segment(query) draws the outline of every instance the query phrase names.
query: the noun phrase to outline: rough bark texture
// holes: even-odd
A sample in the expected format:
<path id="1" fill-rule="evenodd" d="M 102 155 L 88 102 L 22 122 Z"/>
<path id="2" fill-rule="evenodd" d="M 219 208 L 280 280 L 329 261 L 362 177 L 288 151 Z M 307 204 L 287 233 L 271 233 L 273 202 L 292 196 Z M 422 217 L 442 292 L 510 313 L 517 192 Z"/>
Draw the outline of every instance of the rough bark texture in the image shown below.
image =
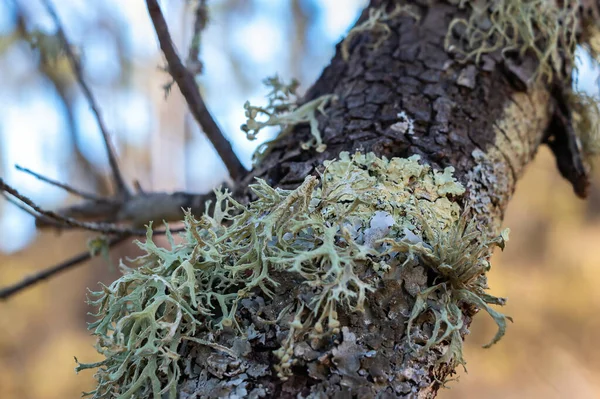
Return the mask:
<path id="1" fill-rule="evenodd" d="M 328 108 L 327 115 L 320 117 L 320 127 L 327 149 L 322 153 L 301 150 L 299 143 L 310 138 L 307 127 L 297 129 L 278 143 L 269 156 L 245 182 L 249 182 L 256 176 L 266 179 L 269 184 L 287 188 L 296 186 L 326 160 L 336 158 L 341 151 L 369 151 L 388 157 L 405 157 L 418 153 L 425 162 L 441 169 L 452 165 L 460 179 L 466 184 L 468 174 L 478 163 L 472 151 L 494 152 L 508 172 L 506 176 L 498 176 L 505 180 L 505 187 L 494 192 L 500 198 L 492 204 L 493 220 L 501 218 L 516 181 L 542 141 L 555 105 L 544 87 L 531 89 L 529 93 L 517 90 L 521 82 L 505 66 L 499 54 L 484 56 L 483 65 L 459 64 L 444 49 L 444 40 L 450 21 L 464 13 L 443 1 L 420 6 L 422 16 L 420 22 L 407 15 L 390 22 L 391 34 L 377 49 L 370 47 L 376 41 L 366 33 L 351 41 L 351 57 L 346 63 L 341 57 L 339 47 L 335 57 L 306 95 L 305 102 L 326 94 L 336 94 L 339 100 Z M 414 135 L 399 133 L 393 126 L 399 121 L 398 114 L 403 111 L 415 121 Z M 385 2 L 373 1 L 369 8 L 378 7 Z M 367 17 L 368 9 L 363 12 L 359 23 Z"/>
<path id="2" fill-rule="evenodd" d="M 270 154 L 248 179 L 260 176 L 273 186 L 295 188 L 308 174 L 315 173 L 325 160 L 336 158 L 341 151 L 369 151 L 388 157 L 406 157 L 416 153 L 435 168 L 454 167 L 458 178 L 468 189 L 461 202 L 472 209 L 475 216 L 488 226 L 490 236 L 498 233 L 502 218 L 517 181 L 543 141 L 552 136 L 562 137 L 563 132 L 551 122 L 559 103 L 548 85 L 525 88 L 519 78 L 522 70 L 505 63 L 499 54 L 484 56 L 481 65 L 456 63 L 444 48 L 444 38 L 451 20 L 465 12 L 444 1 L 417 2 L 421 20 L 406 15 L 387 22 L 392 34 L 375 49 L 375 39 L 366 32 L 353 38 L 348 61 L 342 59 L 339 45 L 335 57 L 306 95 L 305 102 L 325 94 L 336 94 L 339 98 L 320 119 L 320 127 L 327 149 L 322 153 L 302 150 L 298 144 L 310 137 L 308 127 L 301 126 L 277 143 Z M 424 354 L 416 355 L 407 346 L 406 323 L 418 292 L 426 287 L 431 277 L 423 267 L 408 271 L 394 271 L 380 281 L 377 292 L 370 294 L 364 314 L 341 314 L 342 333 L 316 348 L 303 343 L 296 348 L 297 363 L 292 377 L 285 381 L 279 380 L 271 367 L 276 361 L 273 355 L 286 331 L 261 322 L 261 313 L 271 319 L 301 291 L 298 282 L 282 277 L 274 300 L 246 299 L 238 311 L 239 318 L 252 321 L 257 328 L 256 335 L 242 351 L 243 357 L 235 365 L 224 355 L 202 347 L 188 348 L 188 363 L 182 397 L 213 397 L 230 395 L 285 398 L 308 397 L 409 397 L 432 398 L 453 369 L 437 362 L 446 348 L 441 345 Z M 403 111 L 414 121 L 414 135 L 401 133 L 395 125 Z M 432 325 L 423 320 L 412 336 L 430 337 Z M 217 340 L 229 347 L 237 345 L 235 335 L 224 332 Z M 467 327 L 476 309 L 464 308 L 464 319 Z M 370 8 L 385 6 L 385 1 L 372 1 Z M 366 9 L 359 22 L 369 17 Z"/>

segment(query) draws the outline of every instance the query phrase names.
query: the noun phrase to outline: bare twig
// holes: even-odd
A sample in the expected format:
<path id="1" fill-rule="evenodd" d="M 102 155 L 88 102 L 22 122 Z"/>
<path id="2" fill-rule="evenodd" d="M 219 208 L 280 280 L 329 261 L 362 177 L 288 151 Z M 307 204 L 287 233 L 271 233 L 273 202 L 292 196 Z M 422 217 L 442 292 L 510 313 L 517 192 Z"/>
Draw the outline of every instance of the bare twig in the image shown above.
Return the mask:
<path id="1" fill-rule="evenodd" d="M 66 56 L 69 61 L 78 82 L 84 94 L 97 121 L 100 130 L 103 136 L 114 181 L 116 185 L 117 192 L 120 196 L 127 197 L 131 195 L 120 172 L 114 151 L 111 144 L 108 130 L 104 123 L 97 103 L 83 76 L 83 71 L 79 60 L 73 51 L 70 43 L 66 36 L 60 20 L 50 0 L 42 0 L 42 2 L 55 23 L 57 30 L 57 34 L 63 45 Z"/>
<path id="2" fill-rule="evenodd" d="M 116 202 L 112 203 L 91 201 L 84 201 L 84 202 L 65 207 L 57 210 L 56 213 L 64 217 L 74 218 L 83 222 L 95 222 L 102 221 L 111 223 L 120 222 L 116 216 L 123 204 L 122 202 Z M 49 227 L 42 219 L 36 219 L 36 226 L 39 228 Z"/>
<path id="3" fill-rule="evenodd" d="M 207 0 L 199 0 L 195 12 L 195 16 L 192 39 L 188 53 L 188 58 L 186 62 L 187 69 L 194 75 L 201 74 L 203 70 L 203 64 L 199 58 L 201 45 L 201 33 L 205 28 L 208 22 L 208 13 Z"/>
<path id="4" fill-rule="evenodd" d="M 206 202 L 214 198 L 214 192 L 203 194 L 193 194 L 181 192 L 169 193 L 154 192 L 137 194 L 123 202 L 107 203 L 100 203 L 93 201 L 85 202 L 56 212 L 44 210 L 30 199 L 19 192 L 0 178 L 0 194 L 6 197 L 13 204 L 36 218 L 39 227 L 46 225 L 62 228 L 79 228 L 107 234 L 112 234 L 142 236 L 146 235 L 146 230 L 139 228 L 153 221 L 158 225 L 163 222 L 180 221 L 184 215 L 182 209 L 189 209 L 193 214 L 200 215 L 204 212 Z M 113 223 L 99 222 L 85 222 L 70 216 L 76 215 L 82 218 L 103 218 L 112 222 L 128 222 L 133 226 L 129 228 L 119 227 Z M 154 231 L 154 234 L 164 234 L 166 230 Z M 18 199 L 20 203 L 9 197 L 6 194 Z M 170 231 L 177 232 L 184 229 Z"/>
<path id="5" fill-rule="evenodd" d="M 138 181 L 140 180 L 134 180 L 133 184 L 136 191 L 136 192 L 140 194 L 144 194 L 145 192 L 145 191 L 141 185 L 142 184 Z"/>
<path id="6" fill-rule="evenodd" d="M 91 258 L 92 256 L 90 251 L 86 251 L 54 266 L 44 269 L 41 271 L 32 275 L 28 276 L 19 282 L 1 289 L 0 290 L 0 300 L 6 300 L 11 296 L 35 284 L 52 277 L 59 273 L 70 269 L 82 264 Z M 110 248 L 126 240 L 130 236 L 126 235 L 123 235 L 110 240 L 107 245 Z"/>
<path id="7" fill-rule="evenodd" d="M 108 234 L 127 234 L 143 236 L 147 233 L 144 229 L 140 229 L 122 228 L 109 223 L 92 223 L 82 222 L 72 218 L 60 215 L 52 211 L 47 211 L 42 209 L 27 197 L 19 193 L 16 189 L 5 183 L 3 179 L 0 178 L 0 191 L 4 191 L 19 200 L 39 214 L 63 224 L 69 227 L 77 227 L 92 231 Z"/>
<path id="8" fill-rule="evenodd" d="M 32 171 L 32 170 L 22 167 L 18 165 L 15 165 L 16 169 L 23 172 L 31 175 L 42 181 L 54 186 L 61 188 L 66 191 L 83 198 L 86 199 L 98 202 L 103 202 L 112 203 L 116 202 L 113 199 L 102 197 L 92 194 L 83 192 L 68 185 L 51 179 Z"/>
<path id="9" fill-rule="evenodd" d="M 158 224 L 164 222 L 180 221 L 184 215 L 182 209 L 189 209 L 193 214 L 201 215 L 204 211 L 206 201 L 214 199 L 214 191 L 206 194 L 197 194 L 182 192 L 167 193 L 163 192 L 144 192 L 137 181 L 133 182 L 137 192 L 128 198 L 102 198 L 83 193 L 65 184 L 57 182 L 42 175 L 21 167 L 16 167 L 43 181 L 61 188 L 80 196 L 90 196 L 90 200 L 60 209 L 55 212 L 61 219 L 46 216 L 30 207 L 24 200 L 31 201 L 19 193 L 15 196 L 17 190 L 11 187 L 13 196 L 22 202 L 17 201 L 5 194 L 0 186 L 0 193 L 15 205 L 36 218 L 36 226 L 40 228 L 49 227 L 57 227 L 62 228 L 73 227 L 88 228 L 81 226 L 81 222 L 101 221 L 111 223 L 120 223 L 127 222 L 133 227 L 141 227 L 152 221 Z M 73 219 L 80 223 L 76 225 L 65 223 L 65 219 Z"/>
<path id="10" fill-rule="evenodd" d="M 204 101 L 199 91 L 193 75 L 190 72 L 183 64 L 177 53 L 169 32 L 168 27 L 157 0 L 146 0 L 147 7 L 159 40 L 160 46 L 167 60 L 169 72 L 177 84 L 189 107 L 192 114 L 201 127 L 228 169 L 228 171 L 233 180 L 239 181 L 247 172 L 233 151 L 231 145 L 222 133 L 217 124 L 208 110 Z"/>
<path id="11" fill-rule="evenodd" d="M 0 194 L 10 203 L 32 216 L 36 219 L 36 225 L 38 221 L 42 222 L 46 225 L 52 226 L 58 228 L 65 226 L 63 224 L 58 222 L 55 220 L 39 214 L 29 208 L 22 203 L 9 196 L 5 192 L 1 192 Z"/>

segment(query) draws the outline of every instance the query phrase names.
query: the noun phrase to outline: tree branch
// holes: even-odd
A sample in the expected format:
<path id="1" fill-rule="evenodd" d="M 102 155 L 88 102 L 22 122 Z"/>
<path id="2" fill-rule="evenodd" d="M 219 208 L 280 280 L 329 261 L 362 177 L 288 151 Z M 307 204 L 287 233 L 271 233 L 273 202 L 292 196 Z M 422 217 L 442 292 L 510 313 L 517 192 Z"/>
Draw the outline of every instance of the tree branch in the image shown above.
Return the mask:
<path id="1" fill-rule="evenodd" d="M 92 223 L 82 222 L 72 218 L 60 215 L 52 211 L 48 211 L 44 210 L 27 197 L 19 193 L 16 189 L 5 183 L 3 179 L 0 178 L 0 190 L 5 192 L 16 198 L 42 216 L 49 218 L 65 225 L 65 226 L 82 228 L 88 230 L 108 234 L 126 234 L 142 236 L 146 235 L 146 230 L 142 229 L 121 228 L 109 223 Z"/>
<path id="2" fill-rule="evenodd" d="M 11 197 L 4 192 L 0 192 L 0 195 L 8 202 L 12 204 L 26 213 L 32 216 L 36 219 L 36 226 L 37 228 L 38 222 L 42 223 L 46 226 L 51 226 L 59 229 L 65 226 L 61 223 L 55 220 L 39 214 L 32 210 L 15 199 L 16 198 Z"/>
<path id="3" fill-rule="evenodd" d="M 22 167 L 18 165 L 15 165 L 16 169 L 20 171 L 28 174 L 42 181 L 54 186 L 61 188 L 66 191 L 79 197 L 93 201 L 107 203 L 112 203 L 116 202 L 113 199 L 101 197 L 93 194 L 83 192 L 68 185 L 49 178 L 39 174 L 27 168 Z"/>
<path id="4" fill-rule="evenodd" d="M 97 103 L 83 76 L 83 71 L 78 58 L 74 53 L 65 33 L 60 20 L 54 8 L 49 0 L 41 0 L 53 20 L 57 28 L 57 35 L 63 44 L 65 53 L 77 80 L 85 96 L 96 119 L 104 141 L 106 148 L 110 165 L 117 191 L 119 196 L 128 197 L 131 195 L 127 187 L 120 171 L 112 145 L 111 146 L 108 130 L 104 123 Z"/>
<path id="5" fill-rule="evenodd" d="M 193 75 L 190 72 L 184 65 L 178 55 L 171 38 L 166 21 L 156 0 L 146 0 L 147 7 L 159 40 L 160 46 L 167 60 L 169 72 L 177 84 L 189 107 L 192 114 L 207 136 L 227 168 L 230 175 L 233 180 L 238 181 L 246 174 L 246 170 L 237 157 L 232 148 L 230 143 L 224 136 L 208 109 L 199 91 Z"/>
<path id="6" fill-rule="evenodd" d="M 90 251 L 86 251 L 81 253 L 54 266 L 42 270 L 42 271 L 26 277 L 19 282 L 1 289 L 0 290 L 0 300 L 5 300 L 17 293 L 42 281 L 50 278 L 64 271 L 66 271 L 84 263 L 86 261 L 92 258 L 92 255 Z M 129 235 L 124 235 L 112 239 L 107 243 L 108 248 L 115 246 L 130 237 Z"/>
<path id="7" fill-rule="evenodd" d="M 201 43 L 201 33 L 206 27 L 208 20 L 208 15 L 207 0 L 199 0 L 197 7 L 194 13 L 195 15 L 192 40 L 189 48 L 187 61 L 186 62 L 187 68 L 194 76 L 203 72 L 203 64 L 199 58 Z"/>

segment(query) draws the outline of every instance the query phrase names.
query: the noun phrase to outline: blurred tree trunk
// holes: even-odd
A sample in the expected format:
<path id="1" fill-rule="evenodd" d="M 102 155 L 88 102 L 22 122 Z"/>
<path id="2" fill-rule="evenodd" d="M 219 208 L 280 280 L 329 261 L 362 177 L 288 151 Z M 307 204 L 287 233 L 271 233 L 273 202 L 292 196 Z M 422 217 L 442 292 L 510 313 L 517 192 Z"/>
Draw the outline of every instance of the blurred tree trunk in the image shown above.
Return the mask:
<path id="1" fill-rule="evenodd" d="M 521 80 L 526 71 L 504 62 L 499 52 L 484 56 L 480 65 L 456 63 L 444 47 L 444 40 L 451 20 L 465 12 L 446 1 L 417 1 L 421 19 L 402 14 L 386 22 L 391 34 L 376 47 L 377 37 L 368 32 L 355 35 L 349 43 L 349 60 L 343 60 L 340 44 L 332 61 L 306 95 L 305 102 L 326 94 L 336 94 L 339 98 L 318 121 L 327 148 L 323 153 L 301 150 L 299 143 L 310 138 L 308 126 L 300 126 L 276 144 L 269 156 L 252 172 L 245 185 L 255 177 L 265 178 L 268 184 L 285 188 L 295 188 L 324 161 L 336 158 L 341 151 L 373 152 L 379 156 L 402 157 L 419 154 L 423 162 L 437 169 L 453 166 L 458 179 L 468 189 L 461 200 L 462 207 L 468 207 L 489 236 L 498 235 L 504 213 L 516 183 L 542 143 L 552 137 L 558 140 L 563 132 L 556 125 L 554 116 L 561 103 L 555 88 L 543 83 L 527 86 Z M 188 366 L 182 387 L 182 397 L 222 397 L 231 394 L 285 398 L 308 397 L 406 397 L 433 398 L 445 379 L 454 373 L 453 367 L 438 362 L 447 348 L 436 346 L 426 353 L 415 354 L 407 346 L 406 324 L 415 300 L 415 288 L 424 289 L 434 276 L 422 269 L 420 276 L 407 277 L 393 272 L 379 282 L 378 290 L 370 295 L 364 314 L 343 314 L 343 333 L 333 338 L 328 348 L 316 350 L 307 345 L 297 348 L 294 376 L 283 382 L 272 372 L 273 352 L 279 345 L 276 333 L 254 343 L 245 357 L 253 365 L 242 374 L 228 375 L 225 357 L 220 372 Z M 282 281 L 272 302 L 289 303 L 294 287 L 292 282 Z M 220 364 L 216 355 L 196 348 L 186 355 L 193 365 L 199 358 L 212 357 L 213 365 Z M 368 19 L 370 11 L 385 5 L 391 10 L 395 2 L 373 0 L 356 25 Z M 432 322 L 422 322 L 412 336 L 431 336 Z M 465 336 L 476 309 L 465 306 L 463 310 Z M 414 121 L 414 133 L 398 127 L 404 121 L 402 113 Z M 242 304 L 237 317 L 251 317 Z M 585 184 L 574 182 L 576 192 L 583 193 Z M 562 82 L 567 89 L 571 82 Z"/>

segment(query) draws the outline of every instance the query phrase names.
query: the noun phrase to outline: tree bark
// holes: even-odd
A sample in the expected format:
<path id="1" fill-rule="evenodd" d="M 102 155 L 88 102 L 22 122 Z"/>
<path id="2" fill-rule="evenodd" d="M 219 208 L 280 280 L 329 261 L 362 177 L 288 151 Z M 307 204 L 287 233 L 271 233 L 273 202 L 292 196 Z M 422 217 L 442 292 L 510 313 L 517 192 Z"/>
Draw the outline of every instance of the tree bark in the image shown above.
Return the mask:
<path id="1" fill-rule="evenodd" d="M 524 85 L 521 78 L 525 67 L 516 67 L 503 58 L 500 51 L 484 56 L 479 64 L 456 62 L 443 46 L 450 21 L 467 13 L 446 1 L 423 1 L 415 2 L 421 17 L 418 21 L 406 13 L 386 22 L 391 33 L 379 46 L 371 33 L 363 33 L 351 39 L 348 60 L 343 59 L 340 44 L 332 61 L 305 96 L 306 102 L 327 94 L 335 94 L 338 98 L 319 119 L 319 128 L 327 147 L 324 152 L 302 150 L 299 144 L 311 137 L 308 127 L 300 126 L 276 143 L 270 153 L 242 184 L 241 197 L 254 177 L 264 178 L 272 187 L 295 188 L 310 174 L 316 174 L 325 160 L 335 159 L 342 151 L 372 153 L 390 158 L 419 154 L 423 162 L 439 170 L 452 165 L 458 179 L 468 190 L 459 200 L 463 207 L 468 207 L 490 237 L 498 235 L 503 216 L 518 180 L 542 143 L 565 143 L 572 139 L 558 115 L 563 105 L 560 93 L 571 81 Z M 415 292 L 431 285 L 432 273 L 422 268 L 409 274 L 401 271 L 392 272 L 379 282 L 376 292 L 369 294 L 365 312 L 360 314 L 341 313 L 342 333 L 331 338 L 330 344 L 315 350 L 307 344 L 296 347 L 293 375 L 285 381 L 278 378 L 272 367 L 275 362 L 273 351 L 279 347 L 282 331 L 257 324 L 263 340 L 251 340 L 241 365 L 231 366 L 227 357 L 204 347 L 188 347 L 183 349 L 188 365 L 181 392 L 181 398 L 234 396 L 291 398 L 302 397 L 405 397 L 434 398 L 442 384 L 455 370 L 447 364 L 438 362 L 447 348 L 441 344 L 424 353 L 416 354 L 408 348 L 406 324 L 415 301 Z M 268 314 L 276 314 L 297 292 L 296 282 L 281 277 L 274 298 L 263 303 L 249 300 L 242 303 L 236 315 L 241 319 L 252 319 L 257 307 Z M 576 151 L 561 155 L 563 146 L 555 150 L 561 172 L 571 180 L 577 193 L 584 195 L 587 184 Z M 407 134 L 394 127 L 403 112 L 414 121 L 414 134 Z M 367 20 L 370 10 L 394 6 L 394 1 L 373 0 L 356 24 Z M 477 309 L 465 305 L 463 311 L 464 335 Z M 431 336 L 432 324 L 422 321 L 413 335 Z M 232 338 L 223 334 L 218 342 L 230 343 Z M 536 62 L 525 58 L 521 65 Z"/>

